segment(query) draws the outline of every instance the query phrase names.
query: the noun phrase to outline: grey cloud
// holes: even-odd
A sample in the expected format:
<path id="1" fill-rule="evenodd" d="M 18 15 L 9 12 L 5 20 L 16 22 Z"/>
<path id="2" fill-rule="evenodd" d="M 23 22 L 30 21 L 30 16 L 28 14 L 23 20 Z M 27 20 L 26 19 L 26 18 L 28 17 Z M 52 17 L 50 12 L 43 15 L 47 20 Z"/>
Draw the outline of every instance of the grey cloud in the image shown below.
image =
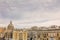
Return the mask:
<path id="1" fill-rule="evenodd" d="M 0 13 L 3 18 L 18 19 L 22 19 L 26 17 L 23 17 L 27 15 L 22 15 L 24 14 L 28 14 L 26 13 L 27 11 L 29 15 L 30 13 L 34 14 L 31 12 L 34 12 L 38 10 L 43 12 L 45 11 L 49 12 L 47 11 L 51 12 L 52 10 L 52 13 L 55 9 L 55 11 L 59 9 L 60 9 L 60 4 L 59 6 L 60 1 L 58 0 L 54 0 L 51 2 L 50 2 L 46 0 L 48 2 L 44 2 L 44 0 L 43 1 L 39 0 L 35 1 L 37 0 L 8 0 L 0 2 Z M 37 14 L 39 14 L 38 12 Z M 41 13 L 40 12 L 40 14 L 41 14 Z M 29 16 L 27 16 L 27 17 L 28 17 Z"/>

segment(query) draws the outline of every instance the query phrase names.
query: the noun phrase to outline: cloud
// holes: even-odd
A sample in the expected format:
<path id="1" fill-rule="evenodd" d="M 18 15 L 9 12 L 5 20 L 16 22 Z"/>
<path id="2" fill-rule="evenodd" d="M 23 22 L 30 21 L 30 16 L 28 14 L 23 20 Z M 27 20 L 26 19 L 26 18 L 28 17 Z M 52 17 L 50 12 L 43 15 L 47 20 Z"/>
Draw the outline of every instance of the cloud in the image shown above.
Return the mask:
<path id="1" fill-rule="evenodd" d="M 54 20 L 51 20 L 44 23 L 39 24 L 42 26 L 47 26 L 47 27 L 52 25 L 56 25 L 60 26 L 60 19 L 56 20 L 58 19 Z"/>

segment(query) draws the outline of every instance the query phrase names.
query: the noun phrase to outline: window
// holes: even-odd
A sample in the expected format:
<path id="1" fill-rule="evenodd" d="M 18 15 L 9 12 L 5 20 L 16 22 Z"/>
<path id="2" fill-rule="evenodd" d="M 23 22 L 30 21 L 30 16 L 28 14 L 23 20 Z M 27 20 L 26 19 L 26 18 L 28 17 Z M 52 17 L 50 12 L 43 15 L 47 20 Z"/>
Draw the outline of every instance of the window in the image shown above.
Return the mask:
<path id="1" fill-rule="evenodd" d="M 43 37 L 45 38 L 49 35 L 46 33 L 42 35 L 44 36 Z"/>
<path id="2" fill-rule="evenodd" d="M 59 36 L 58 32 L 57 35 L 58 36 Z"/>
<path id="3" fill-rule="evenodd" d="M 40 35 L 38 35 L 38 38 L 40 38 Z"/>
<path id="4" fill-rule="evenodd" d="M 32 40 L 32 37 L 29 39 Z"/>
<path id="5" fill-rule="evenodd" d="M 48 38 L 46 39 L 48 40 Z"/>
<path id="6" fill-rule="evenodd" d="M 12 35 L 10 35 L 12 39 L 13 33 L 9 33 Z"/>

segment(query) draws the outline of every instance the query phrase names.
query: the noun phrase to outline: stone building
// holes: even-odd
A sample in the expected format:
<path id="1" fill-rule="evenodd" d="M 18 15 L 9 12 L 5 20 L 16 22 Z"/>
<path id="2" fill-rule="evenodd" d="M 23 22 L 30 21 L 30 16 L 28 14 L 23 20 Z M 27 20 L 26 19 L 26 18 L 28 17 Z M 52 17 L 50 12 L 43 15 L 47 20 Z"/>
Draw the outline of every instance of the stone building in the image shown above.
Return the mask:
<path id="1" fill-rule="evenodd" d="M 25 31 L 18 29 L 20 30 L 17 29 L 13 31 L 13 40 L 27 40 L 27 31 Z"/>
<path id="2" fill-rule="evenodd" d="M 28 35 L 29 39 L 28 40 L 60 40 L 60 26 L 55 26 L 54 25 L 50 27 L 47 28 L 46 27 L 41 27 L 37 29 L 38 28 L 30 29 L 28 30 L 28 33 L 29 35 Z M 36 34 L 34 35 L 34 34 Z M 35 35 L 37 35 L 35 36 Z M 32 36 L 32 37 L 31 37 Z M 32 38 L 32 39 L 31 39 Z"/>
<path id="3" fill-rule="evenodd" d="M 4 36 L 6 28 L 0 27 L 0 40 L 5 40 L 5 36 Z"/>
<path id="4" fill-rule="evenodd" d="M 14 28 L 14 24 L 13 26 L 12 21 L 10 21 L 9 26 L 8 24 L 7 28 L 0 27 L 0 40 L 60 40 L 60 26 L 53 25 L 49 27 L 41 27 L 33 26 L 32 28 L 26 29 L 18 29 Z"/>

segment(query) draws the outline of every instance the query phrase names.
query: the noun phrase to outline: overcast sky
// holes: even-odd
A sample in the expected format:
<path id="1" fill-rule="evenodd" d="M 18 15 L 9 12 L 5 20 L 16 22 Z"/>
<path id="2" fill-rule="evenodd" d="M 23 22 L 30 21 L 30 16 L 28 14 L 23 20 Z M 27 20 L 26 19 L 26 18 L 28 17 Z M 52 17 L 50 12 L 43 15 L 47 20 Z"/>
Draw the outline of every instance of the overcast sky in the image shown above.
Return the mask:
<path id="1" fill-rule="evenodd" d="M 60 25 L 60 0 L 0 0 L 0 26 L 7 26 L 9 24 L 10 20 L 12 20 L 15 27 L 20 28 L 28 27 L 35 26 L 42 26 L 55 25 Z"/>

